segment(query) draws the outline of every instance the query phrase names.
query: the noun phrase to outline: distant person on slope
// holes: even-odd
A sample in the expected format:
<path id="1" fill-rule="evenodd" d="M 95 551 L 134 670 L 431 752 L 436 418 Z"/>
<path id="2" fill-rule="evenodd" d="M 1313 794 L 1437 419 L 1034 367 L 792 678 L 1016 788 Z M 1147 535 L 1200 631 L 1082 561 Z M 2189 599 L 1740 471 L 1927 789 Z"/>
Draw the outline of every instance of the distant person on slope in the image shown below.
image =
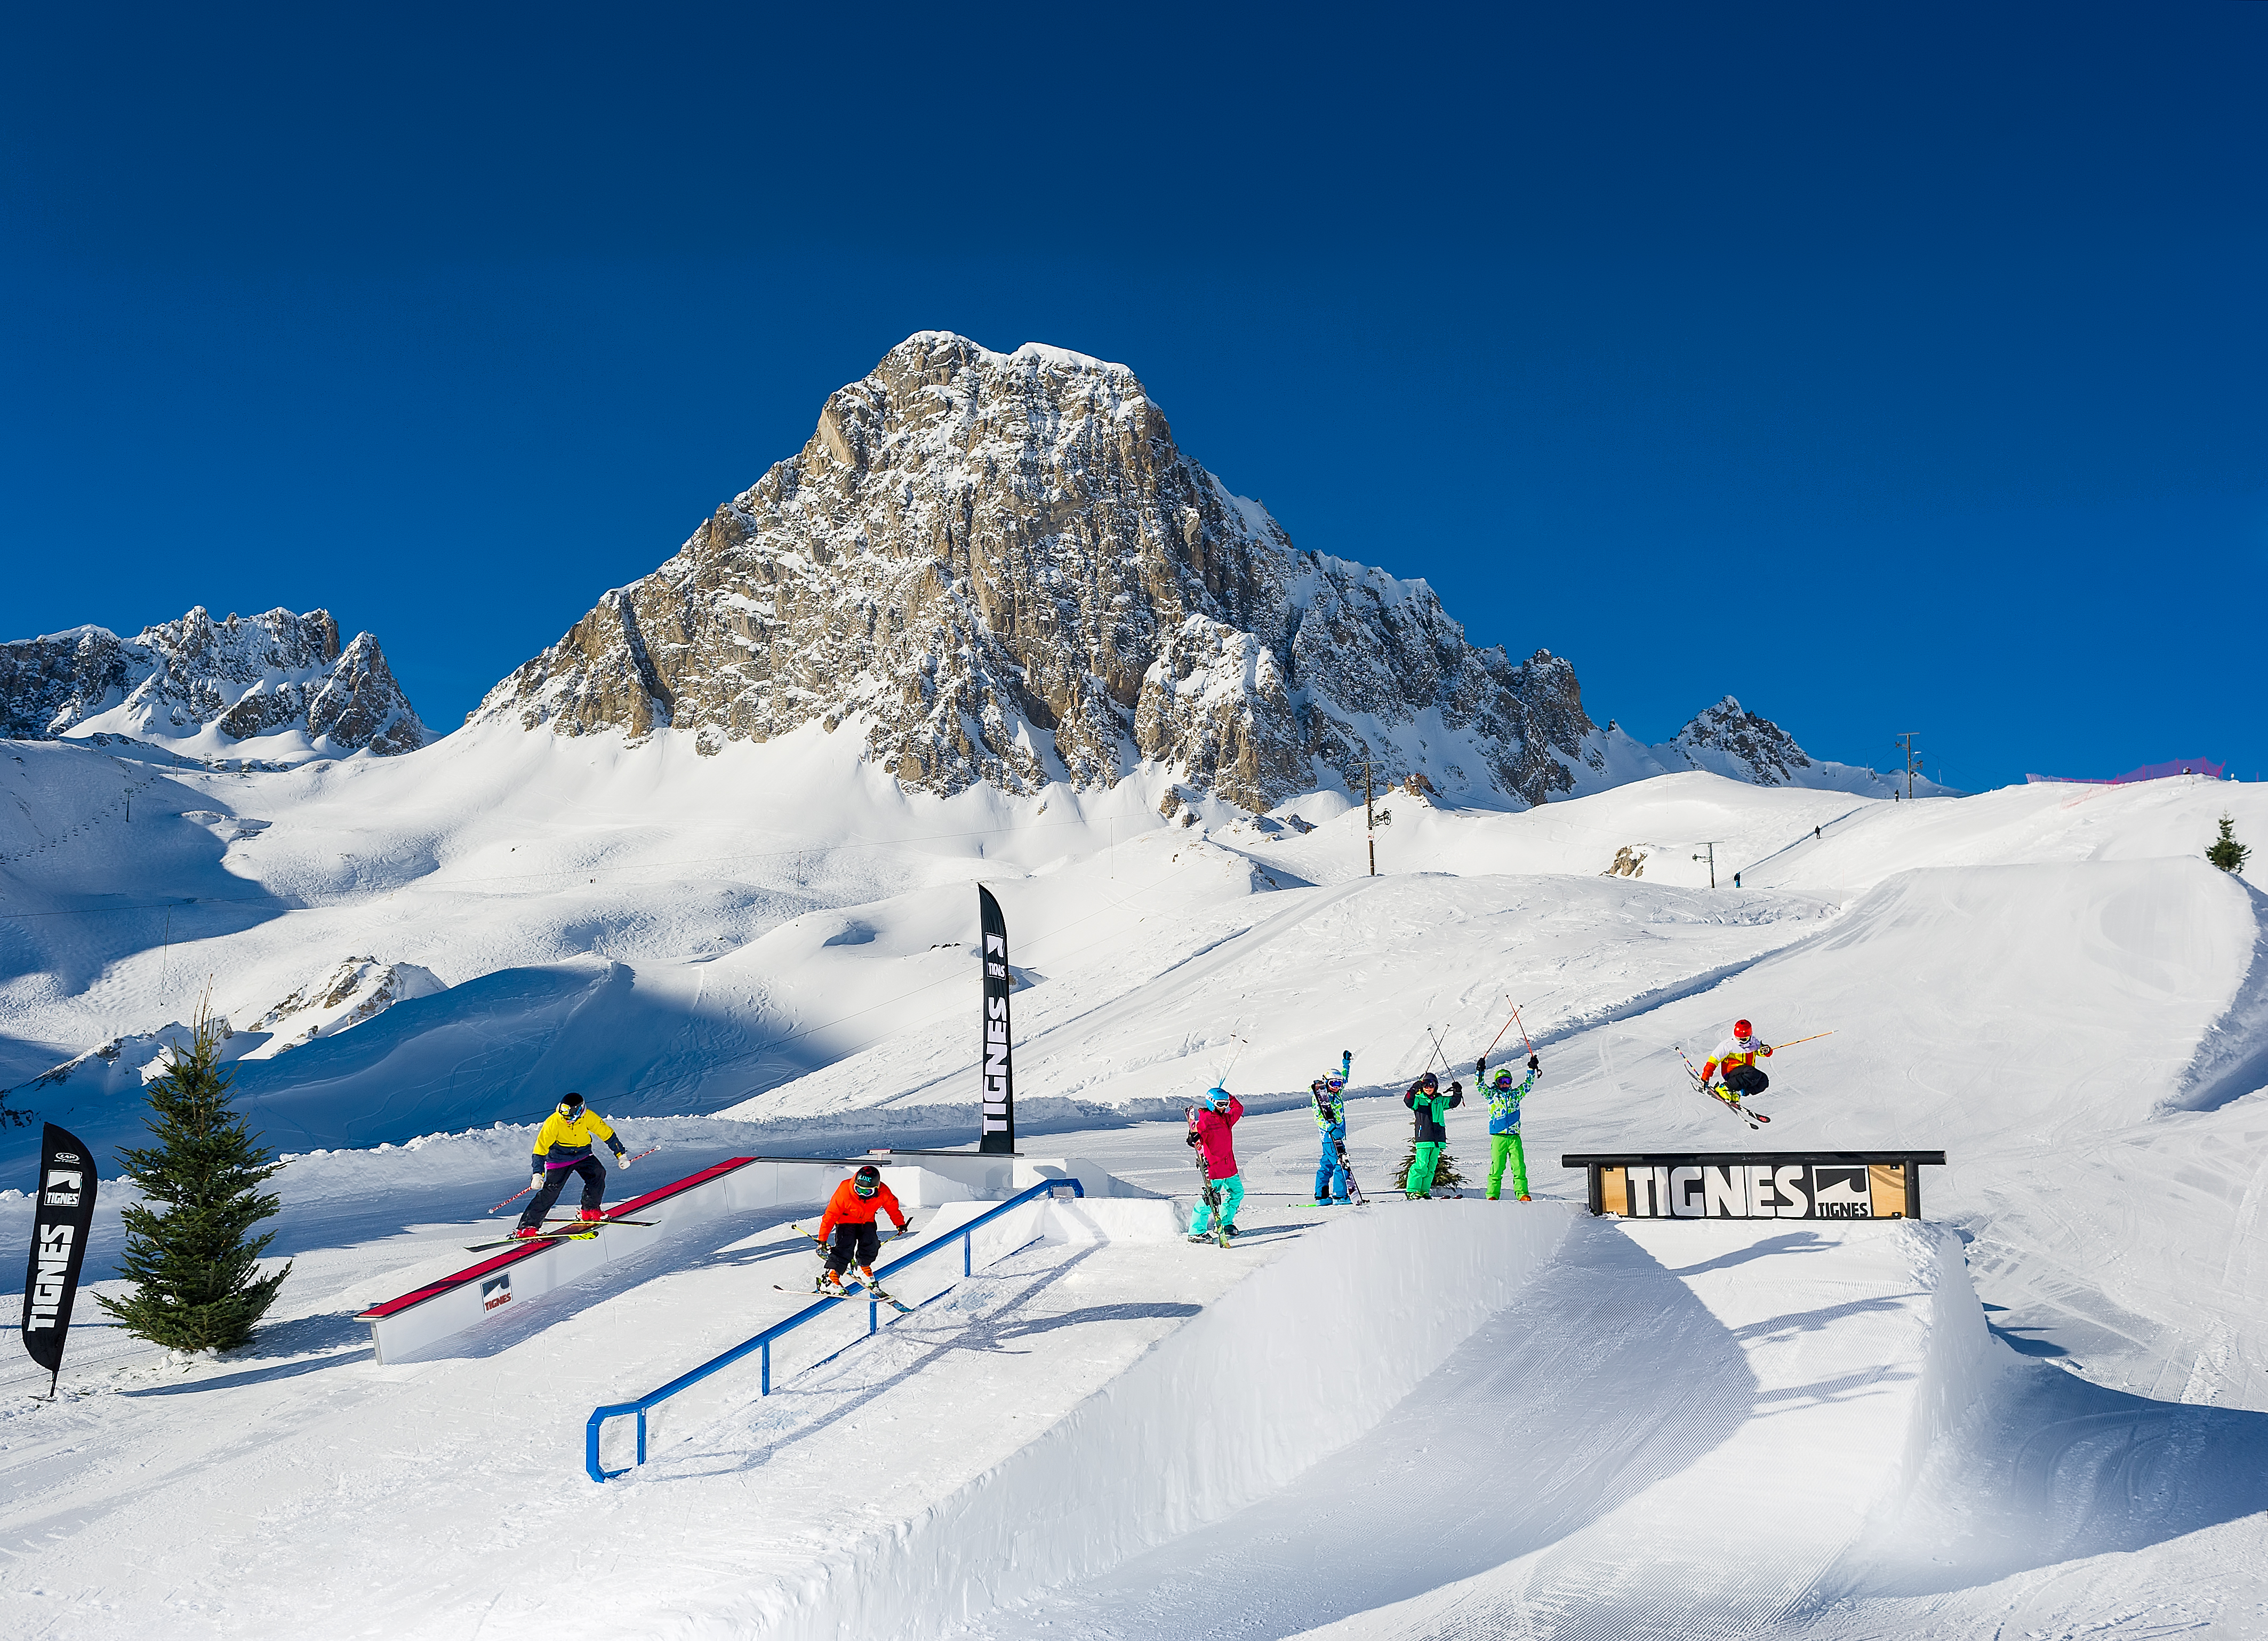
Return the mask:
<path id="1" fill-rule="evenodd" d="M 1404 1191 L 1409 1200 L 1429 1200 L 1434 1176 L 1447 1136 L 1444 1121 L 1447 1112 L 1462 1103 L 1462 1083 L 1453 1081 L 1448 1094 L 1441 1094 L 1435 1074 L 1428 1071 L 1405 1093 L 1404 1104 L 1412 1111 L 1415 1123 L 1412 1160 L 1405 1176 Z"/>
<path id="2" fill-rule="evenodd" d="M 872 1287 L 876 1283 L 872 1267 L 880 1245 L 876 1216 L 887 1211 L 901 1236 L 907 1232 L 909 1220 L 895 1194 L 882 1182 L 878 1167 L 868 1164 L 836 1188 L 814 1235 L 824 1251 L 825 1268 L 815 1282 L 819 1292 L 842 1293 L 842 1274 L 856 1260 L 861 1278 Z"/>
<path id="3" fill-rule="evenodd" d="M 1769 1086 L 1769 1078 L 1754 1063 L 1759 1056 L 1769 1057 L 1774 1049 L 1753 1034 L 1751 1022 L 1744 1019 L 1735 1021 L 1733 1036 L 1719 1046 L 1701 1069 L 1700 1078 L 1703 1090 L 1736 1105 L 1739 1099 L 1762 1093 Z M 1731 1091 L 1729 1094 L 1711 1087 L 1711 1078 L 1721 1066 L 1723 1088 Z"/>
<path id="4" fill-rule="evenodd" d="M 1529 1053 L 1526 1078 L 1515 1084 L 1512 1069 L 1501 1068 L 1488 1080 L 1485 1055 L 1476 1061 L 1476 1078 L 1482 1081 L 1490 1113 L 1491 1162 L 1486 1195 L 1488 1200 L 1499 1200 L 1502 1178 L 1508 1160 L 1512 1168 L 1514 1192 L 1519 1201 L 1530 1202 L 1520 1126 L 1521 1103 L 1541 1074 L 1538 1056 Z"/>
<path id="5" fill-rule="evenodd" d="M 601 1141 L 614 1152 L 617 1166 L 627 1167 L 630 1160 L 619 1138 L 607 1122 L 588 1108 L 579 1093 L 569 1092 L 541 1125 L 533 1147 L 531 1188 L 537 1191 L 523 1212 L 514 1236 L 526 1238 L 541 1235 L 544 1218 L 561 1195 L 571 1173 L 582 1179 L 579 1219 L 589 1221 L 600 1219 L 608 1172 L 594 1154 L 593 1141 Z"/>
<path id="6" fill-rule="evenodd" d="M 1192 1120 L 1189 1143 L 1201 1147 L 1206 1178 L 1220 1193 L 1220 1229 L 1231 1237 L 1238 1234 L 1234 1221 L 1246 1191 L 1234 1156 L 1232 1127 L 1245 1113 L 1241 1101 L 1220 1087 L 1213 1087 L 1199 1101 Z M 1189 1235 L 1193 1242 L 1210 1240 L 1212 1207 L 1201 1197 L 1190 1221 Z"/>
<path id="7" fill-rule="evenodd" d="M 1344 1102 L 1344 1076 L 1317 1078 L 1311 1085 L 1312 1112 L 1320 1132 L 1321 1152 L 1314 1188 L 1314 1205 L 1345 1204 L 1350 1201 L 1347 1172 L 1339 1157 L 1345 1133 Z"/>

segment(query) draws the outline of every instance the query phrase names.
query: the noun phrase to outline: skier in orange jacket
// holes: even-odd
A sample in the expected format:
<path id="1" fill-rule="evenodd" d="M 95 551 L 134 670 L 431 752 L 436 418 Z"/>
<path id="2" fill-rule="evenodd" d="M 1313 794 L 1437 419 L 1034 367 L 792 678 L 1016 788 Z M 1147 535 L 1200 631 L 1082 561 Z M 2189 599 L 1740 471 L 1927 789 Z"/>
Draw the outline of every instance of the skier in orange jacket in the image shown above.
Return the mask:
<path id="1" fill-rule="evenodd" d="M 836 1187 L 824 1212 L 815 1238 L 823 1247 L 826 1266 L 815 1283 L 818 1292 L 842 1294 L 842 1276 L 846 1268 L 856 1261 L 861 1278 L 873 1287 L 873 1262 L 880 1250 L 877 1215 L 887 1211 L 902 1236 L 907 1232 L 909 1220 L 894 1193 L 881 1181 L 879 1169 L 869 1164 Z"/>

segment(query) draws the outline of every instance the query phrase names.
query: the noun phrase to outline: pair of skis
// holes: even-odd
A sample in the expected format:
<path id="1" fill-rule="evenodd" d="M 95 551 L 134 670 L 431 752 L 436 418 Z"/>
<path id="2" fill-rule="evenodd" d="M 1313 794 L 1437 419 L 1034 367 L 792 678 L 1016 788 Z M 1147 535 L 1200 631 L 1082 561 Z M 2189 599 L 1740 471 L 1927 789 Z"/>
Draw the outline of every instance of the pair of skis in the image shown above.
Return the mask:
<path id="1" fill-rule="evenodd" d="M 852 1285 L 868 1294 L 873 1300 L 889 1305 L 900 1314 L 910 1314 L 914 1309 L 885 1291 L 852 1265 L 844 1272 Z M 814 1242 L 823 1255 L 828 1246 L 812 1232 L 805 1231 L 799 1222 L 791 1227 Z M 838 1291 L 830 1294 L 824 1287 L 814 1287 L 811 1291 L 824 1297 L 850 1298 L 850 1293 Z M 775 1283 L 776 1290 L 789 1292 L 807 1291 Z"/>
<path id="2" fill-rule="evenodd" d="M 1767 1115 L 1746 1107 L 1736 1094 L 1721 1093 L 1705 1085 L 1698 1071 L 1679 1045 L 1675 1046 L 1696 1090 L 1730 1110 L 1742 1120 L 1751 1130 L 1758 1130 L 1771 1120 Z"/>
<path id="3" fill-rule="evenodd" d="M 552 1221 L 556 1229 L 548 1227 L 536 1236 L 526 1237 L 517 1235 L 468 1247 L 467 1251 L 480 1252 L 510 1246 L 540 1244 L 571 1240 L 592 1240 L 602 1227 L 619 1225 L 649 1226 L 658 1223 L 622 1219 Z"/>

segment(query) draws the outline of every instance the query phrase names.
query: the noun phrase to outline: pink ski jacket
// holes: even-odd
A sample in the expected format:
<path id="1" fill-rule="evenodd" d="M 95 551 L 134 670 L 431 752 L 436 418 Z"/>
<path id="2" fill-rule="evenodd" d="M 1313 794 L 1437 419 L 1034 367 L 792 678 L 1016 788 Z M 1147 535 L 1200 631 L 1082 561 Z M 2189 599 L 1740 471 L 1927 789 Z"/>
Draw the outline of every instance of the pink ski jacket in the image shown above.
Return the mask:
<path id="1" fill-rule="evenodd" d="M 1204 1157 L 1207 1178 L 1214 1180 L 1226 1179 L 1238 1173 L 1231 1130 L 1232 1125 L 1245 1114 L 1241 1100 L 1233 1096 L 1226 1115 L 1205 1108 L 1197 1109 L 1193 1124 Z"/>

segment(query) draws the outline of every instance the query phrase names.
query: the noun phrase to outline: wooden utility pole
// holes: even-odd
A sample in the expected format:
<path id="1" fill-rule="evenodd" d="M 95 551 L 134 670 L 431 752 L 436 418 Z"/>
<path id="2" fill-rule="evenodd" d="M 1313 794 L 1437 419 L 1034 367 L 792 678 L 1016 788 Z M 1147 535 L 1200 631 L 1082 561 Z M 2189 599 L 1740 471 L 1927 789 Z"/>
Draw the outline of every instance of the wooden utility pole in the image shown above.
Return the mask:
<path id="1" fill-rule="evenodd" d="M 1366 776 L 1366 825 L 1369 859 L 1369 875 L 1374 877 L 1376 873 L 1374 822 L 1373 810 L 1373 789 L 1372 768 L 1369 759 L 1366 757 L 1365 764 Z"/>
<path id="2" fill-rule="evenodd" d="M 1906 788 L 1904 796 L 1908 801 L 1913 798 L 1912 784 L 1915 769 L 1915 748 L 1913 743 L 1918 732 L 1906 732 L 1898 736 L 1894 744 L 1901 745 L 1904 752 Z"/>

